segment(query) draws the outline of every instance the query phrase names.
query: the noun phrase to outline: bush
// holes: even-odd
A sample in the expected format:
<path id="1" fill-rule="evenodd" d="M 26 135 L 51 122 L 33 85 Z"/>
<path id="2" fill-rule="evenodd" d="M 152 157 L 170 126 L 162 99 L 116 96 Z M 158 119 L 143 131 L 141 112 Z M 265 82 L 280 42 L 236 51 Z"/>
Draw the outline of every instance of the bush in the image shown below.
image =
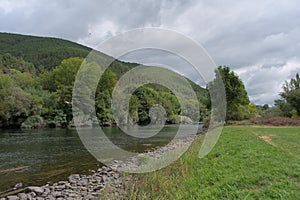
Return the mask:
<path id="1" fill-rule="evenodd" d="M 251 122 L 255 124 L 265 125 L 282 126 L 300 126 L 300 118 L 296 118 L 278 117 L 262 117 L 260 118 L 253 118 L 249 120 Z"/>
<path id="2" fill-rule="evenodd" d="M 44 119 L 40 116 L 38 115 L 34 115 L 29 117 L 21 124 L 21 128 L 24 129 L 40 128 L 45 126 L 45 124 Z"/>
<path id="3" fill-rule="evenodd" d="M 283 113 L 279 108 L 275 107 L 271 107 L 273 108 L 269 108 L 262 113 L 262 117 L 281 117 L 285 115 Z"/>
<path id="4" fill-rule="evenodd" d="M 240 124 L 240 126 L 253 125 L 253 123 L 248 120 L 234 121 L 230 120 L 226 122 L 226 125 L 235 125 L 239 126 Z"/>

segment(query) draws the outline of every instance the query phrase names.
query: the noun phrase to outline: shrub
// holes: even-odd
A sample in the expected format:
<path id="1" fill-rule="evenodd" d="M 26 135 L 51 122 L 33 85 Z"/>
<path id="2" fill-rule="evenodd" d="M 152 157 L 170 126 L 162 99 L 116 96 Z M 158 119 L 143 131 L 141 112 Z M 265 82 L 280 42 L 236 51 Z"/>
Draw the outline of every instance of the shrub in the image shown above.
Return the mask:
<path id="1" fill-rule="evenodd" d="M 296 118 L 280 117 L 262 117 L 260 118 L 253 118 L 249 120 L 251 122 L 255 124 L 269 125 L 278 126 L 300 126 L 300 118 Z"/>
<path id="2" fill-rule="evenodd" d="M 44 119 L 40 116 L 38 115 L 34 115 L 29 117 L 21 124 L 21 128 L 24 129 L 40 128 L 45 126 L 45 124 Z"/>

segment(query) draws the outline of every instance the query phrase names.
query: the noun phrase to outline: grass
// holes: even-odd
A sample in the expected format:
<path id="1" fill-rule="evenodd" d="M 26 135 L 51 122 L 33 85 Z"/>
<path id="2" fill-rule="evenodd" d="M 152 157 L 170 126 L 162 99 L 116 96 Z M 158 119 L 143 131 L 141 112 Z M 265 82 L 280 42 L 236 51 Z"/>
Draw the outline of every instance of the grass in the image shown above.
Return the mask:
<path id="1" fill-rule="evenodd" d="M 300 199 L 300 131 L 299 127 L 290 128 L 250 127 L 225 127 L 223 132 L 217 144 L 211 152 L 205 157 L 201 159 L 197 156 L 204 137 L 200 137 L 184 155 L 178 160 L 169 166 L 161 170 L 150 173 L 137 175 L 137 180 L 130 187 L 126 199 L 216 199 Z M 261 136 L 268 136 L 272 143 L 271 144 L 263 140 Z"/>

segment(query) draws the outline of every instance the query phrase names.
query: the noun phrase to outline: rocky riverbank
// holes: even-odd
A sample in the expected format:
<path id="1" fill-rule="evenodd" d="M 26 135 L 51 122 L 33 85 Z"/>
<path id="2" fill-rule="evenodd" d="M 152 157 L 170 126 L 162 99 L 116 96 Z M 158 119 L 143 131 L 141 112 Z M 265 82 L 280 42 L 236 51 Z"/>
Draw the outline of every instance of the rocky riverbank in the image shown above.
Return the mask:
<path id="1" fill-rule="evenodd" d="M 108 196 L 111 195 L 115 197 L 120 197 L 124 195 L 127 191 L 125 186 L 130 182 L 134 181 L 134 176 L 125 176 L 118 171 L 121 169 L 135 167 L 142 165 L 138 157 L 133 157 L 125 161 L 113 161 L 108 167 L 104 166 L 96 171 L 93 171 L 93 175 L 87 175 L 73 174 L 69 176 L 67 180 L 51 184 L 47 184 L 43 186 L 38 187 L 34 186 L 25 188 L 18 193 L 17 190 L 10 195 L 2 198 L 0 200 L 25 200 L 60 199 L 99 199 L 103 190 L 108 187 L 112 189 L 104 191 L 108 191 L 112 194 L 107 194 Z M 178 140 L 165 146 L 149 151 L 143 154 L 155 159 L 159 158 L 162 154 L 168 151 L 176 149 L 186 145 L 190 145 L 194 141 L 195 137 L 186 137 Z"/>
<path id="2" fill-rule="evenodd" d="M 24 189 L 24 191 L 15 195 L 11 195 L 1 199 L 2 200 L 6 199 L 11 200 L 26 200 L 37 199 L 35 200 L 46 199 L 99 199 L 99 195 L 102 189 L 108 184 L 117 189 L 120 188 L 119 191 L 123 190 L 122 189 L 123 177 L 121 177 L 120 173 L 112 169 L 113 168 L 102 166 L 104 167 L 100 168 L 91 175 L 87 175 L 73 174 L 69 176 L 67 180 L 51 184 L 47 184 L 43 186 L 39 187 L 28 187 Z"/>

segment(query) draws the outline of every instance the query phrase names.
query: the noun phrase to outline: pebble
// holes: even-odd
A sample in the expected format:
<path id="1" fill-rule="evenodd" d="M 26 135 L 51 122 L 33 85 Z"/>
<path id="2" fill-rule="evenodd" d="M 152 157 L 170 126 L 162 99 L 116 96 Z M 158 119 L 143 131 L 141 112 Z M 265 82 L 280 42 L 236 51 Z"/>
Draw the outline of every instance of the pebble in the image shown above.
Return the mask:
<path id="1" fill-rule="evenodd" d="M 19 200 L 19 197 L 14 195 L 15 196 L 7 196 L 7 200 Z"/>
<path id="2" fill-rule="evenodd" d="M 19 189 L 23 187 L 23 183 L 21 182 L 16 184 L 15 183 L 14 189 Z"/>
<path id="3" fill-rule="evenodd" d="M 44 189 L 40 187 L 32 186 L 28 187 L 27 186 L 27 190 L 33 192 L 37 194 L 42 194 L 44 191 Z"/>
<path id="4" fill-rule="evenodd" d="M 27 198 L 27 197 L 26 193 L 19 193 L 18 196 L 20 200 L 26 200 Z"/>

